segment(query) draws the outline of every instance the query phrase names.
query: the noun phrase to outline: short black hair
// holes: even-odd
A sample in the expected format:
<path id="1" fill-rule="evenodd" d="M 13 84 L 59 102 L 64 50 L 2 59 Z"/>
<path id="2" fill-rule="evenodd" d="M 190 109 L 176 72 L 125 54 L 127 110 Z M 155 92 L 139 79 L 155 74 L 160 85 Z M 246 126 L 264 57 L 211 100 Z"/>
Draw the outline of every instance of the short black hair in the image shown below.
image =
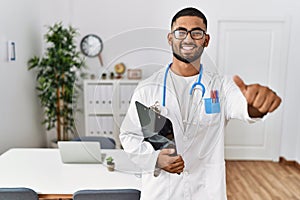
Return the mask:
<path id="1" fill-rule="evenodd" d="M 183 16 L 195 16 L 200 18 L 203 19 L 203 22 L 205 25 L 207 29 L 207 20 L 204 14 L 199 10 L 195 8 L 191 7 L 186 7 L 188 8 L 185 8 L 177 12 L 173 18 L 172 17 L 171 28 L 172 28 L 174 22 L 179 18 Z"/>

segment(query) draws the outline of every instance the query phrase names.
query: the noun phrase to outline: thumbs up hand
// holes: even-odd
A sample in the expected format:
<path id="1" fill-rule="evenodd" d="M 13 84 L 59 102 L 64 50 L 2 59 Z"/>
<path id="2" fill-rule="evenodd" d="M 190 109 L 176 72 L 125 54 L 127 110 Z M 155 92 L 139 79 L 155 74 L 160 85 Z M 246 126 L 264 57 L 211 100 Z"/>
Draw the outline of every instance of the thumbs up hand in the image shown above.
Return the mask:
<path id="1" fill-rule="evenodd" d="M 269 112 L 273 112 L 280 104 L 281 102 L 281 98 L 273 91 L 270 88 L 256 84 L 246 85 L 242 79 L 238 76 L 234 76 L 233 79 L 235 83 L 239 88 L 246 99 L 248 104 L 248 112 L 250 117 L 262 117 Z"/>

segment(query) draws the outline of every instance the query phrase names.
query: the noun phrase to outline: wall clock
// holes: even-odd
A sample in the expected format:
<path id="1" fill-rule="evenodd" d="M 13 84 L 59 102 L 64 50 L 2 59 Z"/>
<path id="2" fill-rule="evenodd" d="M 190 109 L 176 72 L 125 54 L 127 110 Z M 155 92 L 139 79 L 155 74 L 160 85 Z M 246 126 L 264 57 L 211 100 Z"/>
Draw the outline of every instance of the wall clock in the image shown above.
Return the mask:
<path id="1" fill-rule="evenodd" d="M 103 62 L 102 60 L 101 53 L 103 49 L 103 43 L 100 37 L 94 34 L 89 34 L 82 38 L 80 45 L 81 52 L 86 56 L 89 57 L 98 57 L 100 62 L 101 66 L 103 66 Z"/>

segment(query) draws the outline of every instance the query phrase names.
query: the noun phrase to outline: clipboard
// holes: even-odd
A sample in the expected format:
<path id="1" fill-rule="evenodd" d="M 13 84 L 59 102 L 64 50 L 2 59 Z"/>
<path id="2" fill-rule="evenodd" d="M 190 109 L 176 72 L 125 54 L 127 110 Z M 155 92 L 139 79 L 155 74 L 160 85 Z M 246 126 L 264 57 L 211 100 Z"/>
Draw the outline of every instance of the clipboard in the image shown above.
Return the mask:
<path id="1" fill-rule="evenodd" d="M 142 129 L 144 140 L 149 142 L 153 147 L 156 150 L 158 150 L 166 148 L 171 148 L 175 149 L 175 153 L 171 156 L 176 156 L 177 154 L 175 141 L 172 123 L 169 119 L 163 116 L 157 112 L 137 101 L 135 101 L 137 111 Z"/>

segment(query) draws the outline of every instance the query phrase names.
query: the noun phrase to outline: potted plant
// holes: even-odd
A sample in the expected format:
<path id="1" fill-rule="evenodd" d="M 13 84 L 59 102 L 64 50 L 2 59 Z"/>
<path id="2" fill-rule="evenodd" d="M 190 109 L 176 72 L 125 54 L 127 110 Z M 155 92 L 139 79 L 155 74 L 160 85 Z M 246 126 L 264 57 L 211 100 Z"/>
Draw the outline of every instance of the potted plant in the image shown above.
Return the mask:
<path id="1" fill-rule="evenodd" d="M 67 27 L 62 26 L 64 25 L 60 22 L 48 27 L 48 31 L 45 35 L 45 39 L 47 47 L 43 57 L 34 56 L 28 60 L 28 70 L 35 69 L 37 72 L 37 87 L 36 87 L 41 104 L 44 109 L 45 118 L 42 123 L 46 125 L 47 131 L 56 128 L 56 141 L 64 140 L 68 140 L 70 133 L 75 133 L 74 115 L 73 114 L 74 106 L 78 96 L 79 86 L 76 81 L 80 75 L 84 75 L 81 72 L 82 68 L 85 67 L 84 60 L 81 56 L 79 51 L 77 51 L 74 39 L 78 35 L 78 31 L 71 26 Z"/>
<path id="2" fill-rule="evenodd" d="M 114 171 L 115 165 L 114 160 L 110 155 L 107 159 L 106 157 L 107 167 L 109 171 Z"/>

